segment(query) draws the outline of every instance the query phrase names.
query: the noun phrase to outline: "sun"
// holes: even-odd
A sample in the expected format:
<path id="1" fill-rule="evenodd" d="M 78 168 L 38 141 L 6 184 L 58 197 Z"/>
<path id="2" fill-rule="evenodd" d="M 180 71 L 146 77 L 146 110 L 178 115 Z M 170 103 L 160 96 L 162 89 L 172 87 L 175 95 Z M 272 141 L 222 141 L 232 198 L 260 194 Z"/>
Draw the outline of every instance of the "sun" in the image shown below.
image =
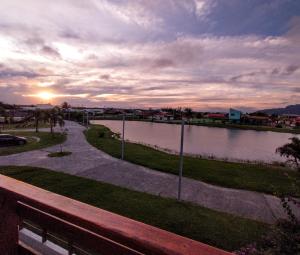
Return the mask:
<path id="1" fill-rule="evenodd" d="M 53 94 L 49 92 L 41 92 L 37 94 L 37 98 L 38 97 L 43 100 L 50 100 L 54 98 L 54 94 Z"/>

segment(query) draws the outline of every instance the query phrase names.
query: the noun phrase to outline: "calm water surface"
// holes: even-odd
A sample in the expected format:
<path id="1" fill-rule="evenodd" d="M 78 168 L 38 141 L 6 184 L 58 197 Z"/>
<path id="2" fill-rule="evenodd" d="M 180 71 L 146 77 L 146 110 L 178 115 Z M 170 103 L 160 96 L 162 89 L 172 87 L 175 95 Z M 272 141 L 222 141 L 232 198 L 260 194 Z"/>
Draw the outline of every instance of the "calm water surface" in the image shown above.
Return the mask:
<path id="1" fill-rule="evenodd" d="M 184 149 L 185 153 L 190 154 L 208 156 L 212 155 L 218 158 L 223 158 L 239 160 L 264 161 L 264 162 L 281 161 L 285 160 L 275 153 L 275 149 L 280 146 L 288 142 L 288 139 L 294 135 L 292 134 L 271 132 L 220 128 L 187 125 L 185 126 Z M 178 152 L 180 143 L 180 125 L 133 121 L 127 121 L 125 125 L 125 139 L 135 142 L 156 146 Z M 92 124 L 101 124 L 106 126 L 114 132 L 121 133 L 122 127 L 122 121 L 108 120 L 94 120 Z"/>

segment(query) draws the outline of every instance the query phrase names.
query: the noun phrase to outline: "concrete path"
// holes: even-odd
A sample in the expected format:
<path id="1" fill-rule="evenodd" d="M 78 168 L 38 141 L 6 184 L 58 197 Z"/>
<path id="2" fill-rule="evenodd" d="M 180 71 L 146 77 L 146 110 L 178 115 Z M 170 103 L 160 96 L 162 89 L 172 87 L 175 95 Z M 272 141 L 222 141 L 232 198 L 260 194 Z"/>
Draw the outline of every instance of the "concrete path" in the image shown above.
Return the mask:
<path id="1" fill-rule="evenodd" d="M 46 156 L 50 152 L 59 151 L 59 145 L 40 150 L 33 151 L 0 157 L 0 165 L 26 165 L 46 168 L 113 184 L 135 190 L 165 197 L 176 198 L 178 181 L 177 176 L 156 171 L 114 158 L 90 145 L 86 140 L 83 133 L 84 127 L 76 123 L 67 121 L 65 126 L 68 130 L 68 139 L 63 145 L 64 150 L 73 151 L 70 156 L 58 158 L 50 158 Z M 187 178 L 183 178 L 182 183 L 182 199 L 205 207 L 224 212 L 269 223 L 273 223 L 278 217 L 286 217 L 280 204 L 280 199 L 274 196 L 268 195 L 262 193 L 224 188 L 208 184 Z"/>

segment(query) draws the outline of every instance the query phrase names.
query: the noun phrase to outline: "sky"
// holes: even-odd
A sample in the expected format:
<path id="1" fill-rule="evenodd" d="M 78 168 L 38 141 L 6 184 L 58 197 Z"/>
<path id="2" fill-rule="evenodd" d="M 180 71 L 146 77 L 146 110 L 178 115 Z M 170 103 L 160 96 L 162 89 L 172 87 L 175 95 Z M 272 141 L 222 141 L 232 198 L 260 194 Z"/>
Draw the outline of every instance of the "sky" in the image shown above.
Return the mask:
<path id="1" fill-rule="evenodd" d="M 0 101 L 17 104 L 51 103 L 56 104 L 66 101 L 75 106 L 143 108 L 178 107 L 190 107 L 196 110 L 222 111 L 232 107 L 245 111 L 277 107 L 300 103 L 300 0 L 294 0 L 62 0 L 58 1 L 40 0 L 0 0 Z"/>

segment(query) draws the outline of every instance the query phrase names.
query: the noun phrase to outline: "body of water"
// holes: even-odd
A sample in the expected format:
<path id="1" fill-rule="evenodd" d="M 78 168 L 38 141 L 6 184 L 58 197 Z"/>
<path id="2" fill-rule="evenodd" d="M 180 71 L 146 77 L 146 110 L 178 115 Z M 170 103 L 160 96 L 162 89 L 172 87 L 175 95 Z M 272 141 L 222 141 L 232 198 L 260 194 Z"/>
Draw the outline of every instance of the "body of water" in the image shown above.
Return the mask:
<path id="1" fill-rule="evenodd" d="M 277 161 L 283 161 L 286 160 L 275 153 L 276 148 L 288 142 L 289 138 L 296 135 L 285 133 L 279 133 L 267 131 L 257 131 L 220 128 L 186 125 L 184 135 L 184 153 L 189 154 L 207 156 L 213 156 L 217 158 L 233 160 L 244 160 L 270 162 Z M 180 125 L 135 121 L 127 121 L 125 125 L 125 139 L 131 141 L 150 145 L 178 152 L 180 145 Z M 101 124 L 106 126 L 116 133 L 121 133 L 122 129 L 122 121 L 112 120 L 93 120 L 92 124 Z"/>

